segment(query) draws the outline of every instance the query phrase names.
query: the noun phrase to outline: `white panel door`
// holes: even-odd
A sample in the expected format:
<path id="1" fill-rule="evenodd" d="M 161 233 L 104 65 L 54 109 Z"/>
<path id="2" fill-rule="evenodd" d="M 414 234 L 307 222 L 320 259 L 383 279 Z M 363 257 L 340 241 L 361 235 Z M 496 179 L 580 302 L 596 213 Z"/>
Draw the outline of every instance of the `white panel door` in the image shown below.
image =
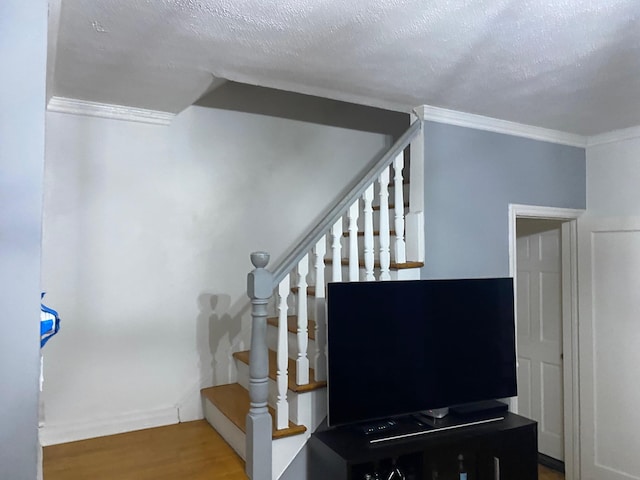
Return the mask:
<path id="1" fill-rule="evenodd" d="M 535 220 L 517 220 L 517 310 L 518 386 L 518 413 L 538 421 L 539 452 L 559 460 L 564 461 L 562 325 L 561 224 L 555 221 Z"/>
<path id="2" fill-rule="evenodd" d="M 623 219 L 586 217 L 579 220 L 579 303 L 581 431 L 581 480 L 640 480 L 640 218 Z"/>

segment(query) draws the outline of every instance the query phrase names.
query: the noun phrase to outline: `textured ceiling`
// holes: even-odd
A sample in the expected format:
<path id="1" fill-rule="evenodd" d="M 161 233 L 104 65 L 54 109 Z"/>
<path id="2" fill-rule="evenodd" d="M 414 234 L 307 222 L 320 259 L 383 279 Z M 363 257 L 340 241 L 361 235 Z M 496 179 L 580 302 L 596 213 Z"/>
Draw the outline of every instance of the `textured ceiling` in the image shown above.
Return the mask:
<path id="1" fill-rule="evenodd" d="M 357 0 L 51 0 L 59 6 L 50 17 L 58 39 L 48 45 L 54 69 L 50 93 L 59 96 L 173 112 L 180 111 L 203 94 L 215 78 L 219 78 L 401 110 L 425 104 L 584 135 L 592 135 L 640 124 L 640 0 Z"/>

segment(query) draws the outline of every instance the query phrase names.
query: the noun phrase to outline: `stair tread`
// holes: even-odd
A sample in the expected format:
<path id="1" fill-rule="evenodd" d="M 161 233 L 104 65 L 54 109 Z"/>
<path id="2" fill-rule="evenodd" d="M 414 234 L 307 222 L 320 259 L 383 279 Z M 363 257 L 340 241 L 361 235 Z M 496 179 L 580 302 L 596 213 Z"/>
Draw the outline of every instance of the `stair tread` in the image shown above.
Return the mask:
<path id="1" fill-rule="evenodd" d="M 306 392 L 326 387 L 327 383 L 326 381 L 315 381 L 315 373 L 313 368 L 309 368 L 309 383 L 305 385 L 300 385 L 296 384 L 296 377 L 297 367 L 294 359 L 288 358 L 288 389 L 297 393 Z M 277 359 L 276 352 L 272 350 L 269 350 L 269 378 L 275 381 L 277 378 Z M 249 365 L 249 351 L 243 351 L 241 352 L 235 352 L 233 355 L 236 359 L 248 365 Z"/>
<path id="2" fill-rule="evenodd" d="M 297 315 L 289 315 L 287 318 L 287 330 L 292 333 L 297 333 Z M 315 331 L 316 325 L 314 320 L 308 319 L 308 338 L 315 341 Z M 272 326 L 278 327 L 278 317 L 267 317 L 267 323 Z M 312 295 L 308 290 L 308 295 L 313 296 L 315 295 L 315 287 Z"/>
<path id="3" fill-rule="evenodd" d="M 206 398 L 214 405 L 237 427 L 246 435 L 246 417 L 249 411 L 250 405 L 249 392 L 239 384 L 237 383 L 206 388 L 201 390 L 202 395 Z M 306 431 L 306 427 L 289 422 L 289 428 L 278 430 L 275 427 L 275 412 L 273 408 L 269 407 L 269 413 L 271 414 L 273 423 L 272 432 L 272 438 L 275 439 L 300 434 Z"/>
<path id="4" fill-rule="evenodd" d="M 402 263 L 390 262 L 390 270 L 398 270 L 416 268 L 420 268 L 424 266 L 424 262 L 411 261 L 406 262 Z M 349 266 L 349 259 L 341 258 L 341 264 L 345 266 Z M 364 268 L 365 267 L 364 260 L 360 258 L 359 263 L 359 267 Z M 380 262 L 375 260 L 374 264 L 374 268 L 380 268 Z M 325 264 L 333 264 L 333 259 L 325 259 Z"/>

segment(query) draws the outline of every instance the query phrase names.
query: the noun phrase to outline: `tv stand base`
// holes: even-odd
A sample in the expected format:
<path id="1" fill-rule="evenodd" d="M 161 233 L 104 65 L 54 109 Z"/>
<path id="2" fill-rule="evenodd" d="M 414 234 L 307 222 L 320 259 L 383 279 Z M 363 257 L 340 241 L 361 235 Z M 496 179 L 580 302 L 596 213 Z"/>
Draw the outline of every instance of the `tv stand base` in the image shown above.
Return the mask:
<path id="1" fill-rule="evenodd" d="M 445 428 L 428 427 L 421 418 L 398 419 L 398 435 L 414 431 L 415 435 L 403 435 L 398 439 L 389 434 L 373 439 L 352 428 L 320 429 L 311 436 L 309 443 L 309 480 L 359 480 L 377 474 L 384 478 L 397 468 L 408 478 L 427 480 L 435 478 L 457 478 L 461 457 L 470 480 L 496 478 L 510 480 L 537 480 L 537 427 L 536 422 L 508 412 L 481 418 L 457 417 L 453 413 L 439 423 Z"/>

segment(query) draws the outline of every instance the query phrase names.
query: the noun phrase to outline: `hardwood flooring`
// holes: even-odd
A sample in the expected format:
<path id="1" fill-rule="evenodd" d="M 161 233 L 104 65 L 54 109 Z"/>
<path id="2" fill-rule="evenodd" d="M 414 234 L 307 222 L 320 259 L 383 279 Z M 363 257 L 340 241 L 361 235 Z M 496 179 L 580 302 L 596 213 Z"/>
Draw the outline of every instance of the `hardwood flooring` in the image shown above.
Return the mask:
<path id="1" fill-rule="evenodd" d="M 247 480 L 244 470 L 244 462 L 205 420 L 174 425 L 52 446 L 44 447 L 44 480 Z M 539 480 L 564 480 L 564 475 L 539 465 Z"/>
<path id="2" fill-rule="evenodd" d="M 205 420 L 174 425 L 52 446 L 44 447 L 44 480 L 225 480 L 246 480 L 244 462 Z"/>
<path id="3" fill-rule="evenodd" d="M 561 473 L 548 468 L 541 465 L 539 465 L 538 470 L 539 475 L 537 480 L 564 480 L 564 474 Z"/>

